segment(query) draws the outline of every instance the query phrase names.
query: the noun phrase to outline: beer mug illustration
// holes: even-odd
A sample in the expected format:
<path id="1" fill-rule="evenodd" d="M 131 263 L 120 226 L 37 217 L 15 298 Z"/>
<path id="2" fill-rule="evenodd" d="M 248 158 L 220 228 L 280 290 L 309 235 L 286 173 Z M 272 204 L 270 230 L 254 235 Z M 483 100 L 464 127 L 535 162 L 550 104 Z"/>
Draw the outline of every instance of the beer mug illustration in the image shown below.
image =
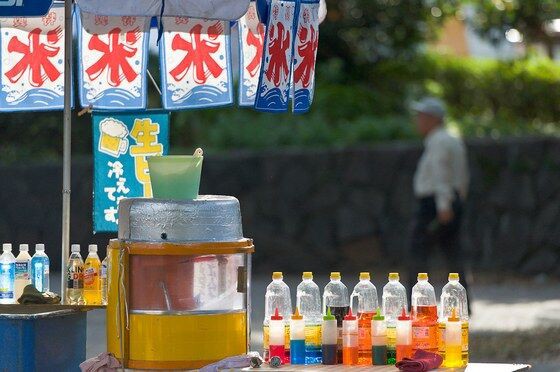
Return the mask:
<path id="1" fill-rule="evenodd" d="M 124 123 L 114 118 L 106 118 L 100 122 L 100 138 L 98 147 L 99 151 L 118 158 L 121 154 L 125 154 L 128 150 L 129 143 L 127 138 L 128 134 L 128 129 Z"/>

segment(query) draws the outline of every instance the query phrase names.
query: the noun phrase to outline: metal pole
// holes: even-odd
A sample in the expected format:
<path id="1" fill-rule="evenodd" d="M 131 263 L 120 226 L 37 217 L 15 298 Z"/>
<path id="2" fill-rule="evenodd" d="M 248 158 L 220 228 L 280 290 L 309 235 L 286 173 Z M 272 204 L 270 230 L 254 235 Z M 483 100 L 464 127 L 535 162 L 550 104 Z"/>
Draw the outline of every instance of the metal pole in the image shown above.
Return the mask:
<path id="1" fill-rule="evenodd" d="M 66 267 L 69 254 L 70 238 L 70 212 L 71 190 L 71 100 L 72 78 L 72 41 L 73 37 L 72 26 L 72 0 L 65 0 L 65 28 L 64 32 L 65 36 L 64 51 L 65 55 L 64 72 L 65 76 L 64 81 L 64 102 L 63 125 L 63 176 L 62 199 L 62 236 L 61 259 L 61 292 L 62 304 L 66 303 Z"/>

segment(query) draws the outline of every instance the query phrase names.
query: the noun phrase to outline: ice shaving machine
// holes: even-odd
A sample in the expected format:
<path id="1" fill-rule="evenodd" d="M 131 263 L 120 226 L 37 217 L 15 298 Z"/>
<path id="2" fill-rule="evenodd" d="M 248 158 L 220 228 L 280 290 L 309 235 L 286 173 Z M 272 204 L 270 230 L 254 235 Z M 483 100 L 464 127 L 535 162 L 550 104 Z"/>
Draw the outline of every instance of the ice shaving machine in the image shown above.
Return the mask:
<path id="1" fill-rule="evenodd" d="M 228 196 L 200 196 L 196 199 L 179 201 L 141 198 L 122 199 L 119 205 L 118 239 L 112 240 L 108 245 L 109 268 L 107 319 L 107 348 L 129 369 L 184 369 L 197 368 L 229 356 L 247 353 L 250 331 L 250 289 L 251 255 L 254 251 L 253 241 L 243 237 L 239 200 Z"/>

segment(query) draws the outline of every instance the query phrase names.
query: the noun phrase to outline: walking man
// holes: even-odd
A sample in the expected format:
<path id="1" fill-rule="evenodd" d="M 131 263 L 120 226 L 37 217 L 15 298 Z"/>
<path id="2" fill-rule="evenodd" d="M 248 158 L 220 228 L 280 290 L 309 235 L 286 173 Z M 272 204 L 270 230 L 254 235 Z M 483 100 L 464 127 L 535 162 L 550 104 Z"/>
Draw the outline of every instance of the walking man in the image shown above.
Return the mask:
<path id="1" fill-rule="evenodd" d="M 462 219 L 464 202 L 467 196 L 469 179 L 466 149 L 461 139 L 451 135 L 445 128 L 446 107 L 441 100 L 434 98 L 425 98 L 413 104 L 412 108 L 416 115 L 416 128 L 424 140 L 424 150 L 416 170 L 413 187 L 418 206 L 415 218 L 411 246 L 411 255 L 412 263 L 409 267 L 409 279 L 410 289 L 415 284 L 417 272 L 427 272 L 431 245 L 437 242 L 445 255 L 449 272 L 458 272 L 463 285 L 467 288 L 467 279 L 465 275 L 465 266 L 459 236 Z"/>

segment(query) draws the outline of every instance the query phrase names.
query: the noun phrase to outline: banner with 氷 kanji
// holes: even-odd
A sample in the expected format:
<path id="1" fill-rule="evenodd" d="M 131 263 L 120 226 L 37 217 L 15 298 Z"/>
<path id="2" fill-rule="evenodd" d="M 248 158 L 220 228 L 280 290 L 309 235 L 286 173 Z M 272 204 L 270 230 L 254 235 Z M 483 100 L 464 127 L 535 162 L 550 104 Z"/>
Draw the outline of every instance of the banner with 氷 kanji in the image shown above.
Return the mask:
<path id="1" fill-rule="evenodd" d="M 265 25 L 259 21 L 255 2 L 251 2 L 247 12 L 238 22 L 239 48 L 239 97 L 238 101 L 240 106 L 252 106 L 254 105 L 260 73 L 263 50 Z"/>
<path id="2" fill-rule="evenodd" d="M 319 0 L 302 0 L 300 7 L 295 40 L 292 77 L 292 94 L 293 112 L 298 113 L 304 113 L 309 110 L 313 99 L 315 78 L 315 67 L 319 36 Z"/>
<path id="3" fill-rule="evenodd" d="M 22 17 L 0 18 L 0 70 L 2 87 L 0 91 L 0 111 L 27 111 L 56 110 L 64 108 L 64 5 L 54 5 L 43 17 Z"/>
<path id="4" fill-rule="evenodd" d="M 79 11 L 78 21 L 79 59 L 79 89 L 81 106 L 86 107 L 91 106 L 95 109 L 116 110 L 145 109 L 147 101 L 146 67 L 148 56 L 150 17 L 116 16 L 103 16 Z"/>
<path id="5" fill-rule="evenodd" d="M 270 4 L 266 25 L 264 51 L 255 103 L 254 108 L 260 111 L 271 112 L 283 112 L 288 111 L 290 80 L 293 56 L 294 37 L 295 21 L 298 16 L 297 11 L 299 10 L 296 1 L 292 0 L 272 0 Z"/>
<path id="6" fill-rule="evenodd" d="M 118 204 L 121 199 L 128 197 L 152 197 L 152 192 L 147 161 L 147 157 L 167 154 L 169 146 L 169 112 L 148 110 L 143 111 L 123 113 L 115 112 L 93 112 L 93 119 L 94 187 L 93 228 L 94 232 L 116 232 L 118 225 Z"/>
<path id="7" fill-rule="evenodd" d="M 233 103 L 233 93 L 231 63 L 230 36 L 230 22 L 211 20 L 206 20 L 181 17 L 163 17 L 163 33 L 160 43 L 160 57 L 163 100 L 163 107 L 169 110 L 188 109 L 228 105 Z"/>

